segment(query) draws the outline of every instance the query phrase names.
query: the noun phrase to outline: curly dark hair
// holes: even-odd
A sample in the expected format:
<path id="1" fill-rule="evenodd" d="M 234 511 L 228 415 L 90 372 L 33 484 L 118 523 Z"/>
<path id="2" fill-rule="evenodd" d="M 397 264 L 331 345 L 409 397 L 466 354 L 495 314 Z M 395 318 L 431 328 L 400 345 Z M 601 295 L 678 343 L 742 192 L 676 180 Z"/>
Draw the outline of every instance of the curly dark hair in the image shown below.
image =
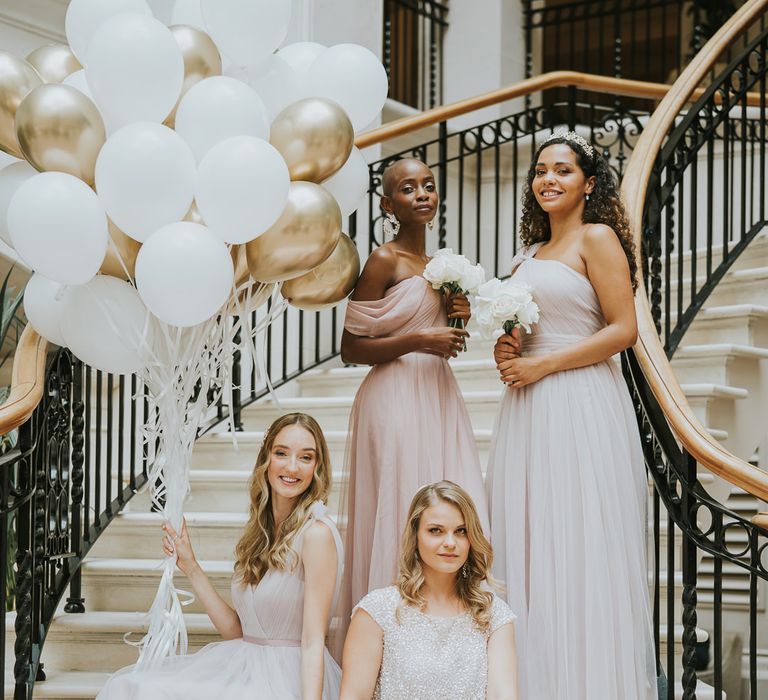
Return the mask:
<path id="1" fill-rule="evenodd" d="M 539 155 L 544 148 L 559 143 L 566 143 L 576 156 L 577 163 L 584 173 L 586 178 L 595 177 L 595 186 L 583 210 L 583 223 L 604 224 L 611 227 L 617 236 L 628 260 L 633 293 L 637 287 L 637 267 L 635 255 L 635 245 L 625 208 L 621 200 L 617 182 L 607 161 L 594 148 L 594 156 L 590 157 L 577 142 L 558 137 L 544 142 L 537 149 L 532 160 L 523 190 L 520 235 L 521 242 L 526 246 L 539 242 L 550 240 L 551 236 L 549 217 L 540 206 L 534 195 L 532 186 Z"/>

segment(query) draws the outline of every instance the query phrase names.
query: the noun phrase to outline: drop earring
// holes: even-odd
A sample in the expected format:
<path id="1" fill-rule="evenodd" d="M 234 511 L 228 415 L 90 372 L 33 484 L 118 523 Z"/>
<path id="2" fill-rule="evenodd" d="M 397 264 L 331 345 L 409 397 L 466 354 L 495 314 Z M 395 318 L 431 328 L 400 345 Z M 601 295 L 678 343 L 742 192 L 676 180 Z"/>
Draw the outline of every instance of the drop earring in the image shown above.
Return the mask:
<path id="1" fill-rule="evenodd" d="M 463 578 L 466 579 L 468 578 L 468 567 L 466 562 L 462 567 L 461 572 Z"/>
<path id="2" fill-rule="evenodd" d="M 386 237 L 394 237 L 398 234 L 400 227 L 400 222 L 392 212 L 388 212 L 385 216 L 382 225 L 383 232 Z"/>
<path id="3" fill-rule="evenodd" d="M 427 223 L 428 230 L 429 229 L 431 232 L 434 228 L 434 218 Z"/>
<path id="4" fill-rule="evenodd" d="M 588 194 L 586 194 L 585 198 L 588 203 L 590 199 L 590 195 Z"/>

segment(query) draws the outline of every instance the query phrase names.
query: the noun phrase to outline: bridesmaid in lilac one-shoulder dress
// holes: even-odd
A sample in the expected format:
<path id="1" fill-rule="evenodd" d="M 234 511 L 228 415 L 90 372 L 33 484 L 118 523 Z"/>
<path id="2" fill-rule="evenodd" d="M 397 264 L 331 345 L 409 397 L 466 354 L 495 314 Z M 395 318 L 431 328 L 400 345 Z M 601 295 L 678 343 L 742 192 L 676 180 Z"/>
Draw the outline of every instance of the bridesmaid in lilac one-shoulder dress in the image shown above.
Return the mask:
<path id="1" fill-rule="evenodd" d="M 392 585 L 397 573 L 400 541 L 412 497 L 421 486 L 448 478 L 461 486 L 472 496 L 486 532 L 489 522 L 481 470 L 471 422 L 456 381 L 446 358 L 433 346 L 423 344 L 418 334 L 423 331 L 426 338 L 440 336 L 448 324 L 445 297 L 426 282 L 421 273 L 427 258 L 423 253 L 425 224 L 435 213 L 420 201 L 437 203 L 432 174 L 420 161 L 399 161 L 391 200 L 402 227 L 411 238 L 402 237 L 374 253 L 366 267 L 388 270 L 399 280 L 383 289 L 382 298 L 348 302 L 344 335 L 359 342 L 380 338 L 417 338 L 411 349 L 387 361 L 353 360 L 374 365 L 359 388 L 351 412 L 346 460 L 349 477 L 347 499 L 341 503 L 347 513 L 345 569 L 340 615 L 342 633 L 336 638 L 335 649 L 340 650 L 353 605 L 372 590 Z M 419 230 L 417 214 L 424 211 Z M 413 202 L 416 214 L 407 208 Z"/>

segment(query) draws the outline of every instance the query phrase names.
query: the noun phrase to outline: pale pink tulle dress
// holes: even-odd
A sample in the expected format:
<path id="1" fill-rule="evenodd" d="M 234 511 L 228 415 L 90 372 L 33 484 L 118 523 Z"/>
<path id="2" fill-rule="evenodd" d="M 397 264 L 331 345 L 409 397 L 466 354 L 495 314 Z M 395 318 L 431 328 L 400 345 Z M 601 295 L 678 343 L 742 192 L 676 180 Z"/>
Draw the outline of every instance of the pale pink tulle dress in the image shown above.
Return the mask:
<path id="1" fill-rule="evenodd" d="M 490 505 L 496 576 L 506 584 L 508 602 L 517 615 L 516 628 L 522 700 L 645 700 L 657 698 L 645 551 L 645 521 L 646 477 L 636 417 L 619 367 L 611 360 L 586 367 L 554 373 L 529 386 L 505 391 L 498 415 L 486 481 Z M 532 334 L 523 337 L 523 355 L 546 353 L 588 338 L 606 325 L 597 296 L 588 278 L 559 261 L 533 259 L 539 245 L 533 245 L 513 260 L 514 280 L 530 284 L 542 315 Z"/>
<path id="2" fill-rule="evenodd" d="M 346 567 L 340 612 L 343 630 L 348 623 L 353 606 L 369 591 L 392 584 L 396 576 L 400 542 L 412 496 L 421 486 L 444 479 L 454 481 L 468 491 L 475 502 L 484 528 L 488 532 L 487 508 L 478 454 L 468 413 L 448 361 L 438 356 L 422 353 L 410 353 L 392 361 L 374 366 L 358 389 L 349 423 L 350 432 L 347 454 L 349 481 L 346 509 L 348 520 L 346 539 Z M 403 335 L 423 328 L 448 325 L 443 298 L 420 275 L 405 279 L 387 289 L 383 299 L 372 301 L 349 301 L 344 328 L 354 335 L 369 337 Z"/>
<path id="3" fill-rule="evenodd" d="M 167 658 L 158 669 L 133 671 L 133 667 L 127 667 L 113 675 L 98 695 L 96 700 L 243 700 L 249 698 L 264 700 L 301 700 L 301 639 L 303 620 L 304 588 L 303 568 L 300 563 L 293 571 L 269 571 L 256 586 L 245 586 L 234 579 L 232 583 L 232 600 L 241 622 L 244 638 L 211 643 L 193 655 Z M 316 520 L 325 523 L 333 535 L 337 550 L 337 593 L 343 567 L 343 552 L 340 536 L 324 505 L 318 501 L 312 507 L 312 517 L 293 542 L 294 551 L 300 554 L 304 532 Z M 323 700 L 339 700 L 341 670 L 325 649 Z"/>

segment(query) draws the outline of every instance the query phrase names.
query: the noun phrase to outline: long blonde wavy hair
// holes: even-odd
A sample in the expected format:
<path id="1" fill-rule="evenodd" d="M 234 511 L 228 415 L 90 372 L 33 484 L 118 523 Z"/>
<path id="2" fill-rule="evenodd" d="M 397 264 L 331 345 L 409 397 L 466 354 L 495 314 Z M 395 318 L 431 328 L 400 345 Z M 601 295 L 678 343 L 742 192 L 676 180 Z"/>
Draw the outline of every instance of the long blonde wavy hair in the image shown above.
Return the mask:
<path id="1" fill-rule="evenodd" d="M 250 500 L 249 519 L 244 532 L 236 547 L 235 573 L 247 585 L 256 585 L 270 569 L 289 570 L 299 562 L 291 545 L 296 535 L 308 521 L 312 504 L 318 500 L 326 502 L 330 491 L 331 483 L 331 467 L 327 443 L 320 427 L 314 418 L 304 413 L 292 413 L 283 416 L 274 421 L 266 431 L 249 484 Z M 268 478 L 268 473 L 274 441 L 282 429 L 296 424 L 306 429 L 314 438 L 317 457 L 313 479 L 306 491 L 301 494 L 291 514 L 276 528 L 274 520 L 272 506 L 272 491 Z"/>
<path id="2" fill-rule="evenodd" d="M 485 632 L 489 629 L 494 594 L 487 586 L 499 587 L 490 575 L 493 556 L 492 547 L 483 532 L 475 506 L 471 498 L 461 487 L 450 481 L 445 480 L 421 488 L 415 495 L 410 506 L 407 522 L 402 541 L 397 586 L 405 604 L 412 606 L 424 612 L 427 602 L 422 594 L 425 579 L 421 560 L 418 551 L 418 534 L 421 517 L 426 509 L 440 502 L 452 504 L 461 512 L 466 528 L 470 547 L 466 564 L 466 577 L 459 571 L 456 577 L 456 592 L 464 608 L 471 616 L 480 631 Z"/>

